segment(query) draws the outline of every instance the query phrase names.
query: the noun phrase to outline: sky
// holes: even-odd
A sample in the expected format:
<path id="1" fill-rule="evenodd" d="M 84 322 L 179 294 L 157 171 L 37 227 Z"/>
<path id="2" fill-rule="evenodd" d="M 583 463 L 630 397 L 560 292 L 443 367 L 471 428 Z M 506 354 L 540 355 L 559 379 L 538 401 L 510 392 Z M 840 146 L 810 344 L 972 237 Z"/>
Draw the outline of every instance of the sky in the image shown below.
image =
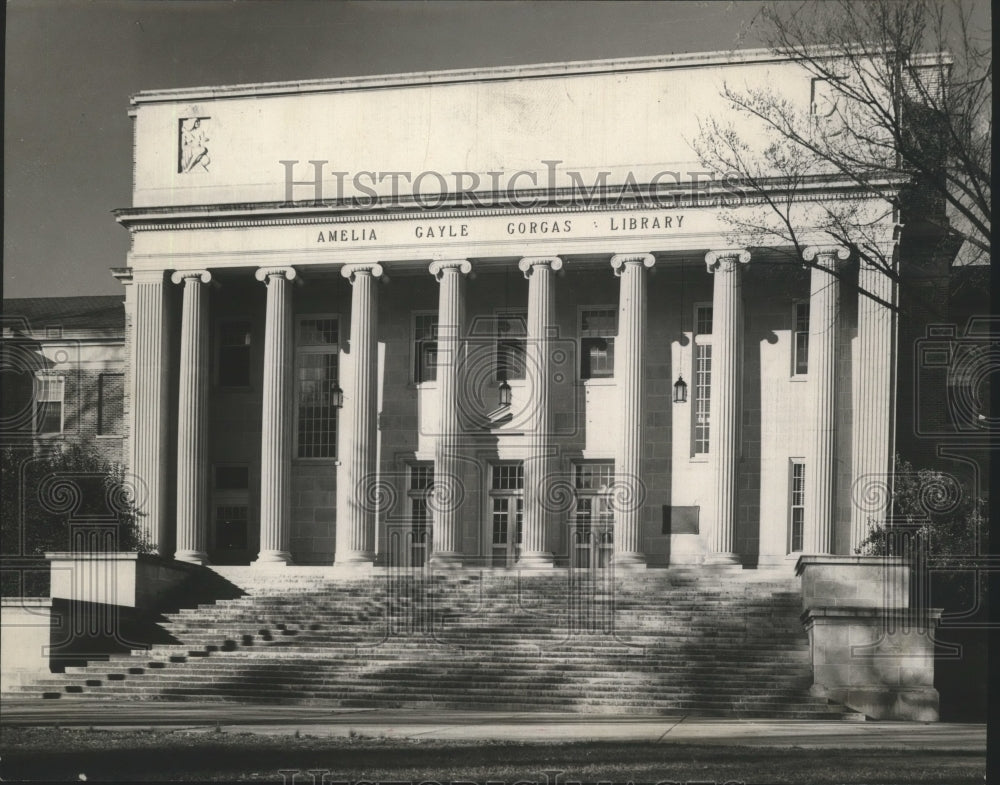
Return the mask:
<path id="1" fill-rule="evenodd" d="M 140 90 L 648 55 L 756 46 L 746 32 L 760 4 L 723 2 L 299 2 L 295 0 L 10 0 L 6 3 L 4 217 L 4 298 L 118 293 L 122 290 L 107 269 L 126 265 L 128 232 L 116 223 L 110 211 L 131 205 L 131 122 L 126 114 L 130 96 Z"/>

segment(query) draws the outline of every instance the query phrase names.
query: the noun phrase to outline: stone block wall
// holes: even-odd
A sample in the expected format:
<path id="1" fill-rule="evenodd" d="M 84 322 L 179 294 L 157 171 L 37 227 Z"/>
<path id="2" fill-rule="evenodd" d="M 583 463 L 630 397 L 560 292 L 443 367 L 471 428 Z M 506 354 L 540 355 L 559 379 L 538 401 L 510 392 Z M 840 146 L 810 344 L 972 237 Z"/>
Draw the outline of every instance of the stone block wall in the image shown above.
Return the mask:
<path id="1" fill-rule="evenodd" d="M 910 565 L 899 557 L 830 556 L 802 556 L 795 567 L 802 584 L 803 622 L 809 636 L 813 676 L 812 693 L 834 700 L 875 719 L 937 721 L 940 697 L 934 686 L 935 634 L 942 610 L 910 605 Z"/>
<path id="2" fill-rule="evenodd" d="M 934 630 L 940 617 L 940 610 L 918 616 L 900 613 L 894 619 L 892 612 L 874 608 L 813 608 L 807 612 L 805 623 L 810 639 L 814 674 L 813 694 L 823 696 L 866 714 L 869 718 L 931 722 L 938 719 L 939 695 L 934 686 Z"/>
<path id="3" fill-rule="evenodd" d="M 51 673 L 47 651 L 50 641 L 52 621 L 52 600 L 48 598 L 5 597 L 0 600 L 0 679 L 0 692 L 5 692 L 11 687 L 43 677 Z"/>

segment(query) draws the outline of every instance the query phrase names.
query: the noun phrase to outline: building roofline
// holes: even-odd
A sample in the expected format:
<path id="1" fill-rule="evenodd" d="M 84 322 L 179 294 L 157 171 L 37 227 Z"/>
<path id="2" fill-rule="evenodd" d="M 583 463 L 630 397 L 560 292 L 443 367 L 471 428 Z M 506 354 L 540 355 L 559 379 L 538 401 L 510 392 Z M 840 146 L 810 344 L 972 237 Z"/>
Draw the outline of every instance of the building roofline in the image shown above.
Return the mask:
<path id="1" fill-rule="evenodd" d="M 511 65 L 318 79 L 179 88 L 144 90 L 130 97 L 132 107 L 142 104 L 311 93 L 351 91 L 447 84 L 616 73 L 787 61 L 796 59 L 795 55 L 783 54 L 767 48 L 671 54 L 661 55 L 520 65 Z M 809 52 L 818 57 L 839 55 L 838 51 L 830 47 L 815 47 Z M 946 65 L 951 58 L 943 53 L 929 58 L 941 57 Z"/>

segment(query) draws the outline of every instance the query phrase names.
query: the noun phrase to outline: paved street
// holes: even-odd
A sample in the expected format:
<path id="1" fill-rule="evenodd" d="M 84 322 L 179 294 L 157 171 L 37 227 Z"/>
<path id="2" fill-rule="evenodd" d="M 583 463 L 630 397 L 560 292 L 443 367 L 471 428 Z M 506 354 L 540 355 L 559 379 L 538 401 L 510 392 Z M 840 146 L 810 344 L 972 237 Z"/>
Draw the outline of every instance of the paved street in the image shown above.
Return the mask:
<path id="1" fill-rule="evenodd" d="M 224 732 L 250 732 L 271 735 L 291 735 L 297 731 L 319 737 L 345 737 L 353 733 L 372 737 L 533 742 L 588 741 L 628 741 L 741 745 L 772 748 L 855 749 L 917 749 L 925 751 L 960 751 L 986 753 L 986 726 L 981 724 L 885 722 L 821 722 L 805 720 L 743 720 L 696 718 L 685 715 L 669 717 L 645 717 L 605 715 L 346 709 L 317 706 L 287 706 L 89 701 L 4 701 L 0 710 L 0 726 L 80 726 L 100 728 L 132 728 L 171 727 L 215 732 L 218 724 Z"/>

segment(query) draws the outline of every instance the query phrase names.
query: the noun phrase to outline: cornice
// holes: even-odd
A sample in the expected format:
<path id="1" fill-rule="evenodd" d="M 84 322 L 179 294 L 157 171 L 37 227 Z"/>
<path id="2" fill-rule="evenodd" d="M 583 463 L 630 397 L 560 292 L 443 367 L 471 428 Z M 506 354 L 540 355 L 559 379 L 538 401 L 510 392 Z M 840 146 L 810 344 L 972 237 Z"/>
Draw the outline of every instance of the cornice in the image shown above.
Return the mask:
<path id="1" fill-rule="evenodd" d="M 767 48 L 665 54 L 636 57 L 518 65 L 512 65 L 319 79 L 178 88 L 140 91 L 129 98 L 132 108 L 148 104 L 341 92 L 449 84 L 566 77 L 635 72 L 662 71 L 759 63 L 793 63 L 802 59 L 800 53 L 789 53 Z M 953 58 L 947 52 L 913 56 L 913 65 L 950 64 Z M 807 48 L 809 57 L 845 57 L 842 48 L 818 45 Z M 856 46 L 857 54 L 863 54 L 864 46 Z M 881 51 L 872 51 L 872 56 L 883 55 Z"/>
<path id="2" fill-rule="evenodd" d="M 502 81 L 529 78 L 547 78 L 713 66 L 771 62 L 791 62 L 793 58 L 767 49 L 758 48 L 739 51 L 727 50 L 621 58 L 484 67 L 318 79 L 179 88 L 140 91 L 129 99 L 132 106 L 155 103 L 242 98 L 258 98 L 268 96 L 383 89 L 398 87 L 414 87 L 457 83 Z"/>
<path id="3" fill-rule="evenodd" d="M 795 193 L 788 193 L 788 185 L 777 182 L 764 194 L 738 194 L 738 185 L 692 195 L 689 189 L 646 189 L 638 191 L 616 187 L 605 189 L 583 201 L 573 189 L 519 191 L 513 201 L 506 193 L 493 192 L 474 195 L 484 206 L 470 206 L 459 204 L 470 199 L 468 194 L 450 198 L 455 203 L 425 210 L 417 202 L 381 201 L 373 205 L 360 205 L 354 200 L 326 200 L 318 206 L 312 199 L 290 204 L 283 202 L 230 203 L 211 205 L 123 208 L 113 211 L 117 221 L 132 232 L 329 224 L 365 222 L 372 223 L 408 220 L 425 220 L 579 213 L 600 213 L 657 210 L 712 209 L 765 204 L 768 198 L 781 193 L 786 201 L 797 202 L 884 199 L 876 193 L 859 193 L 856 186 L 845 181 L 819 177 L 807 185 L 798 185 Z M 872 186 L 894 188 L 903 184 L 887 181 Z"/>

